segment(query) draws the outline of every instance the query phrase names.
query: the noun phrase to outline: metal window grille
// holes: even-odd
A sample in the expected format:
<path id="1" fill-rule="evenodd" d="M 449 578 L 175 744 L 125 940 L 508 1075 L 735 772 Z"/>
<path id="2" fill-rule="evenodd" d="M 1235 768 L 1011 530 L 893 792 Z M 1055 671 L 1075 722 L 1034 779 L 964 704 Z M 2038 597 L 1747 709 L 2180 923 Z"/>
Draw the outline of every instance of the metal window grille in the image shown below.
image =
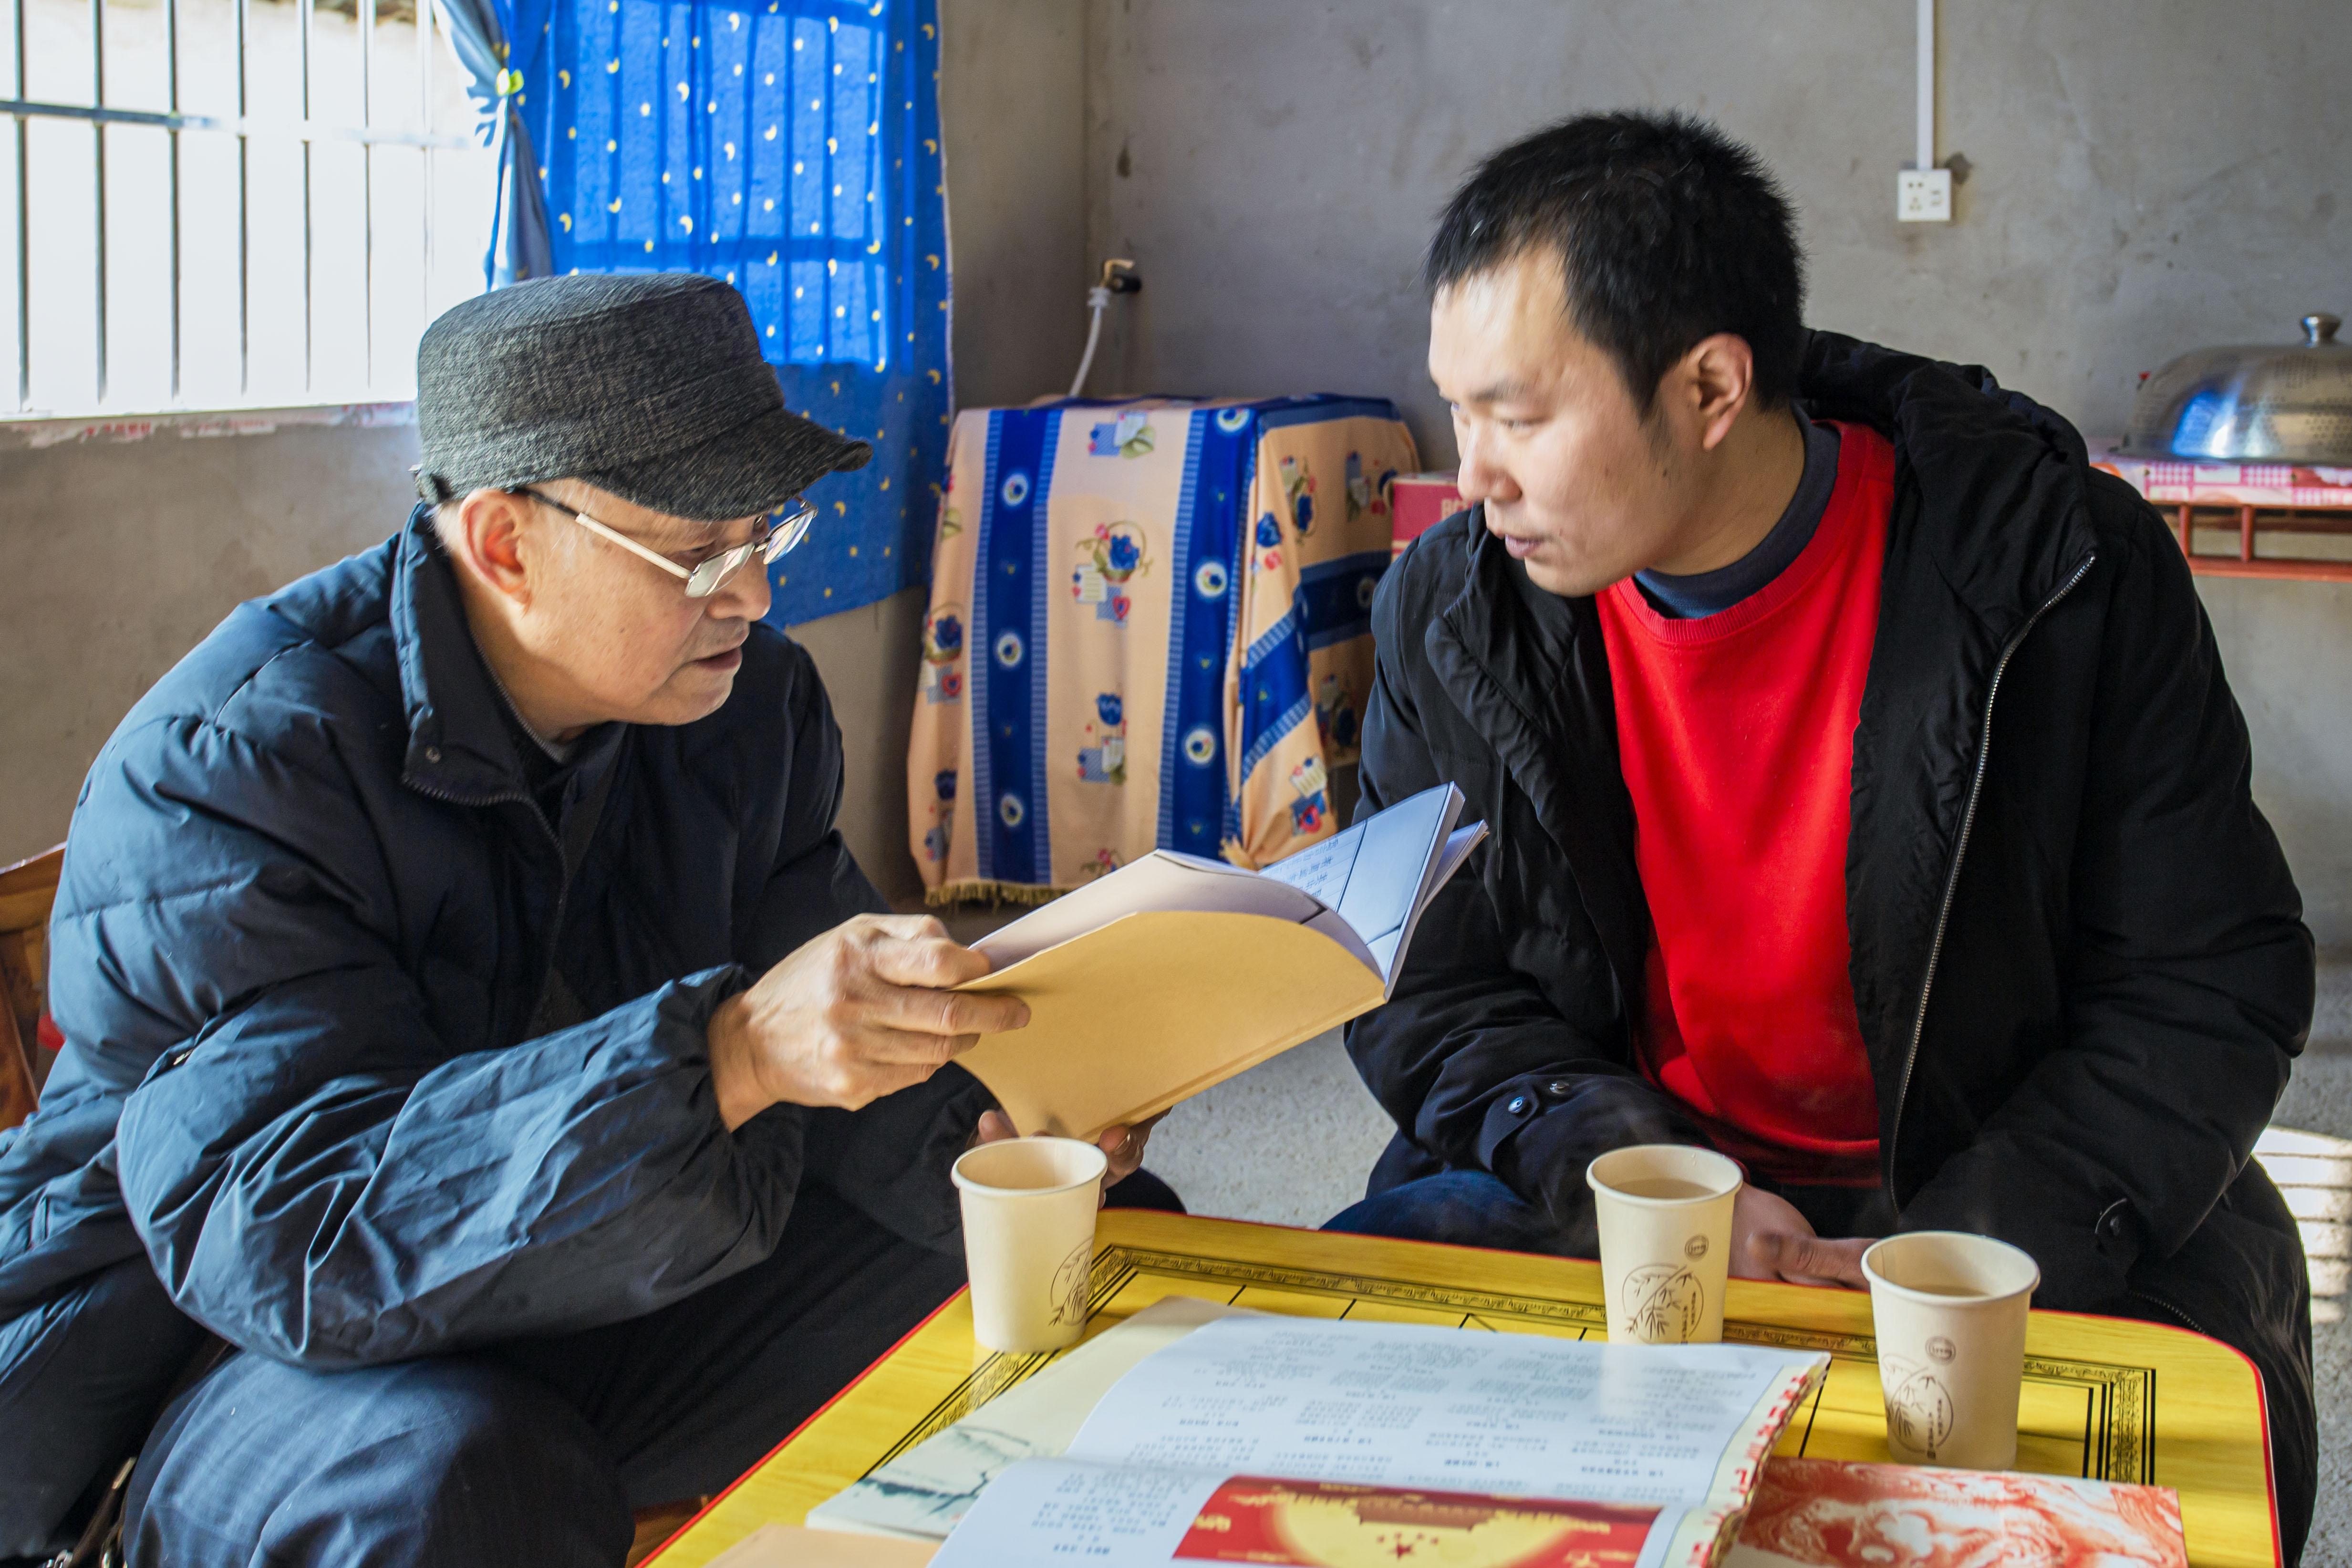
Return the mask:
<path id="1" fill-rule="evenodd" d="M 436 152 L 483 153 L 473 138 L 432 132 L 435 73 L 433 17 L 427 5 L 418 0 L 415 33 L 417 92 L 414 124 L 379 125 L 375 118 L 373 68 L 378 0 L 355 0 L 359 53 L 359 122 L 336 124 L 315 118 L 312 100 L 314 0 L 296 0 L 299 39 L 298 118 L 275 120 L 252 116 L 248 79 L 254 59 L 248 27 L 252 0 L 234 0 L 235 114 L 184 113 L 181 105 L 181 0 L 163 0 L 166 107 L 161 111 L 110 105 L 107 91 L 106 0 L 89 0 L 89 103 L 35 100 L 29 94 L 26 0 L 13 0 L 13 93 L 0 104 L 11 125 L 15 164 L 16 412 L 32 408 L 34 287 L 28 123 L 44 119 L 90 125 L 90 174 L 95 227 L 94 340 L 97 404 L 107 402 L 109 368 L 107 142 L 110 126 L 157 128 L 167 133 L 169 388 L 173 405 L 181 404 L 184 333 L 182 289 L 182 137 L 185 134 L 230 136 L 236 140 L 237 384 L 240 398 L 251 393 L 253 213 L 250 154 L 256 141 L 299 143 L 301 157 L 301 355 L 303 388 L 310 391 L 316 372 L 312 149 L 322 142 L 361 144 L 362 358 L 365 382 L 373 385 L 375 367 L 374 149 L 386 145 L 420 149 L 421 321 L 429 319 L 434 273 L 434 168 Z"/>

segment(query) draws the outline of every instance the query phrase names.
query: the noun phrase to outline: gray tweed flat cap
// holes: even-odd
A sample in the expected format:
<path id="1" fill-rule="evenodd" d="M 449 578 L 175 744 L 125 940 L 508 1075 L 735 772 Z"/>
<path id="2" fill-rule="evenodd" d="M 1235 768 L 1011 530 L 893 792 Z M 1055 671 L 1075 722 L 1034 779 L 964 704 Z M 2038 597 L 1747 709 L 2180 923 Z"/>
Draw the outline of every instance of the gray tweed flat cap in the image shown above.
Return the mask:
<path id="1" fill-rule="evenodd" d="M 772 510 L 828 472 L 861 468 L 872 455 L 869 444 L 846 438 L 788 411 L 741 295 L 720 280 L 695 274 L 558 277 L 524 282 L 475 298 L 443 313 L 425 332 L 418 349 L 419 495 L 438 502 L 485 486 L 509 487 L 573 478 L 662 513 L 704 521 L 740 518 Z"/>

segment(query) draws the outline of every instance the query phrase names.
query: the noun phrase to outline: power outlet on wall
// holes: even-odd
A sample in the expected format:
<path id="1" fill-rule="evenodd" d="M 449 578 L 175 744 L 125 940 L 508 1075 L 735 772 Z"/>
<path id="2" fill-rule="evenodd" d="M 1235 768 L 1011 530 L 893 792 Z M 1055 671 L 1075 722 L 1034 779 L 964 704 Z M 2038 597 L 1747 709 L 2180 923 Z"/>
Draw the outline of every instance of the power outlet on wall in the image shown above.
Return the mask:
<path id="1" fill-rule="evenodd" d="M 1952 218 L 1952 172 L 1948 168 L 1905 169 L 1898 173 L 1897 220 L 1906 222 L 1950 222 Z"/>

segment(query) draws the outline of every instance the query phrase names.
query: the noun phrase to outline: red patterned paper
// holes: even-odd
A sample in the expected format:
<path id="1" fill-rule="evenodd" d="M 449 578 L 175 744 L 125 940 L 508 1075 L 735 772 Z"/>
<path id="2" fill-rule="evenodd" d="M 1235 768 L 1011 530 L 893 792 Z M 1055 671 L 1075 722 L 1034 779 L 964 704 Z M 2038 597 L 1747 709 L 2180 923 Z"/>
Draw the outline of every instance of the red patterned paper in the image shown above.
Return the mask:
<path id="1" fill-rule="evenodd" d="M 2325 510 L 2352 510 L 2352 468 L 2326 466 L 2141 458 L 2094 448 L 2092 467 L 2122 477 L 2152 503 Z"/>
<path id="2" fill-rule="evenodd" d="M 1660 1511 L 1655 1506 L 1615 1505 L 1237 1476 L 1225 1480 L 1204 1504 L 1175 1553 L 1175 1561 L 1288 1565 L 1292 1568 L 1364 1568 L 1444 1564 L 1445 1568 L 1632 1568 Z"/>
<path id="3" fill-rule="evenodd" d="M 2178 1500 L 2169 1489 L 2039 1476 L 1777 1458 L 1767 1466 L 1730 1563 L 1736 1568 L 2188 1568 Z"/>

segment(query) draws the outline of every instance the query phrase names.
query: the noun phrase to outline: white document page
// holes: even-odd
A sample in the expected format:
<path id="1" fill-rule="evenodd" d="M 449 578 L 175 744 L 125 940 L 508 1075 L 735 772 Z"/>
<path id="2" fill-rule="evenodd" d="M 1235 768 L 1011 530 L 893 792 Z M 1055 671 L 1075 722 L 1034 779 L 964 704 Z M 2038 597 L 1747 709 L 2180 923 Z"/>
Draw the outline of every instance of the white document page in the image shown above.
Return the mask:
<path id="1" fill-rule="evenodd" d="M 1392 988 L 1401 963 L 1423 910 L 1434 895 L 1486 836 L 1488 829 L 1484 821 L 1454 829 L 1448 837 L 1442 853 L 1432 862 L 1430 872 L 1408 921 L 1402 928 L 1383 937 L 1369 950 L 1386 986 Z"/>
<path id="2" fill-rule="evenodd" d="M 1240 1475 L 1496 1495 L 1662 1505 L 1644 1563 L 1694 1510 L 1755 1461 L 1746 1441 L 1762 1412 L 1820 1365 L 1819 1355 L 1743 1346 L 1619 1346 L 1412 1325 L 1331 1323 L 1261 1318 L 1220 1320 L 1153 1354 L 1118 1382 L 1082 1428 L 1066 1460 L 1028 1460 L 1000 1474 L 947 1542 L 937 1568 L 1055 1562 L 1167 1563 L 1200 1506 L 1226 1477 Z"/>
<path id="3" fill-rule="evenodd" d="M 1464 803 L 1458 788 L 1448 784 L 1434 786 L 1385 809 L 1323 842 L 1267 866 L 1259 875 L 1300 888 L 1339 912 L 1376 955 L 1392 948 L 1387 939 L 1403 931 L 1433 883 L 1431 874 Z"/>
<path id="4" fill-rule="evenodd" d="M 1299 889 L 1335 909 L 1344 894 L 1363 839 L 1364 824 L 1360 823 L 1267 866 L 1258 875 Z"/>
<path id="5" fill-rule="evenodd" d="M 1097 880 L 1064 895 L 974 943 L 1000 969 L 1098 928 L 1125 914 L 1170 910 L 1258 914 L 1305 924 L 1325 909 L 1312 894 L 1255 872 L 1178 852 L 1157 850 Z"/>

